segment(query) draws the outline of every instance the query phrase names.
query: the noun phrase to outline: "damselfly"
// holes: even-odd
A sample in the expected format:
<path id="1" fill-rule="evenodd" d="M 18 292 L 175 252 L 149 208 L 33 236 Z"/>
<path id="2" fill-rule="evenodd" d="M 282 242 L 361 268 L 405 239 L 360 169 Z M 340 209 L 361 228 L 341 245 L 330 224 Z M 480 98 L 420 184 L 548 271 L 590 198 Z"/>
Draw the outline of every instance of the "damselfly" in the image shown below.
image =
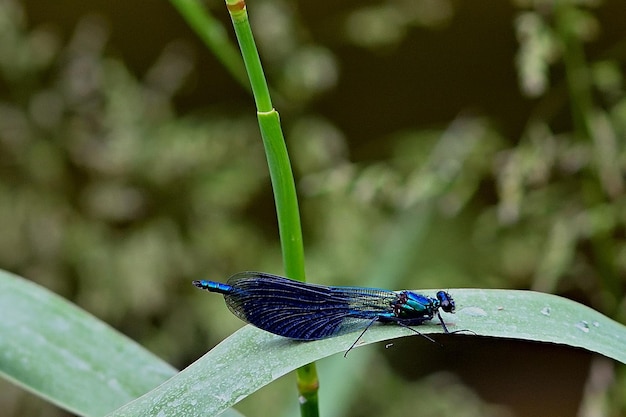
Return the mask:
<path id="1" fill-rule="evenodd" d="M 440 309 L 448 313 L 453 313 L 455 309 L 455 302 L 447 291 L 438 291 L 435 298 L 409 291 L 393 291 L 375 288 L 328 286 L 305 283 L 262 272 L 242 272 L 232 276 L 226 284 L 207 280 L 193 281 L 194 285 L 204 290 L 223 294 L 228 308 L 239 318 L 259 328 L 278 335 L 299 340 L 314 340 L 327 338 L 364 328 L 363 332 L 350 348 L 354 347 L 366 330 L 375 322 L 392 323 L 408 328 L 432 341 L 429 337 L 410 327 L 418 325 L 437 317 L 445 333 L 450 333 L 440 313 Z"/>

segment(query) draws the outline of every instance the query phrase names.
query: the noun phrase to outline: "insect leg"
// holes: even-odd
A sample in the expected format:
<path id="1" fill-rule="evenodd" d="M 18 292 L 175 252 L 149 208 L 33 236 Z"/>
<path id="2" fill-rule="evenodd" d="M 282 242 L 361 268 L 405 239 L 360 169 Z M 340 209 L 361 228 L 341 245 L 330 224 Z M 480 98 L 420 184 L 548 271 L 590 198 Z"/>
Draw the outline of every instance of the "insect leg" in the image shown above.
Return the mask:
<path id="1" fill-rule="evenodd" d="M 406 328 L 412 331 L 418 335 L 421 336 L 430 341 L 441 346 L 443 346 L 441 344 L 437 342 L 433 339 L 427 335 L 422 333 L 410 326 L 405 324 L 400 321 L 395 322 L 402 327 Z"/>
<path id="2" fill-rule="evenodd" d="M 375 318 L 371 320 L 365 328 L 358 337 L 344 354 L 344 358 L 346 357 L 350 350 L 351 350 L 355 347 L 358 342 L 369 328 L 372 325 L 380 318 L 376 317 Z"/>
<path id="3" fill-rule="evenodd" d="M 446 333 L 450 333 L 450 332 L 447 327 L 439 311 L 437 311 L 437 315 L 440 322 L 443 328 L 445 334 Z"/>
<path id="4" fill-rule="evenodd" d="M 438 310 L 437 314 L 444 331 L 444 333 L 453 334 L 459 333 L 466 332 L 472 333 L 473 335 L 477 335 L 474 331 L 466 329 L 452 331 L 452 332 L 449 331 L 440 314 Z"/>

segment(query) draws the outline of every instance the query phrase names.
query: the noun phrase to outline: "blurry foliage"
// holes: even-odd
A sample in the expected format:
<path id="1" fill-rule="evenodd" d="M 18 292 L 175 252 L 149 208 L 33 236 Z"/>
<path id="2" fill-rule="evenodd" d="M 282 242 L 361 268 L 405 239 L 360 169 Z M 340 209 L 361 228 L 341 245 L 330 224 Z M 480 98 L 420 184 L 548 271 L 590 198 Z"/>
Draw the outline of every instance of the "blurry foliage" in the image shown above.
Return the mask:
<path id="1" fill-rule="evenodd" d="M 413 1 L 391 0 L 382 3 L 356 8 L 348 13 L 345 20 L 345 29 L 346 38 L 352 43 L 359 46 L 376 49 L 394 47 L 401 42 L 412 28 L 419 27 L 436 28 L 445 26 L 453 16 L 454 8 L 452 2 L 448 0 L 419 0 Z"/>
<path id="2" fill-rule="evenodd" d="M 47 286 L 119 328 L 167 360 L 181 366 L 208 348 L 206 338 L 215 343 L 240 326 L 220 302 L 208 302 L 188 284 L 193 277 L 222 278 L 246 268 L 280 273 L 280 255 L 265 161 L 254 114 L 211 113 L 177 116 L 172 101 L 195 66 L 185 45 L 168 44 L 154 64 L 138 78 L 107 52 L 108 27 L 96 17 L 84 17 L 67 43 L 48 28 L 27 29 L 25 12 L 16 2 L 2 1 L 0 11 L 0 266 Z M 251 18 L 283 118 L 301 198 L 308 269 L 312 281 L 356 285 L 399 217 L 425 202 L 437 207 L 423 250 L 405 261 L 417 271 L 402 284 L 411 288 L 449 286 L 517 287 L 572 294 L 619 321 L 626 322 L 626 199 L 624 188 L 626 169 L 626 99 L 624 93 L 624 62 L 609 54 L 589 60 L 584 47 L 603 30 L 593 13 L 598 1 L 516 1 L 519 13 L 513 24 L 519 44 L 516 62 L 520 89 L 537 103 L 519 136 L 504 137 L 486 115 L 463 114 L 440 129 L 392 131 L 379 142 L 392 145 L 389 156 L 370 163 L 352 162 L 344 133 L 330 121 L 310 110 L 316 98 L 339 85 L 341 71 L 331 47 L 314 43 L 297 9 L 287 1 L 268 0 L 257 3 Z M 414 26 L 444 28 L 455 13 L 454 2 L 423 0 L 412 2 L 392 0 L 357 6 L 338 17 L 344 42 L 372 51 L 398 46 Z M 502 415 L 477 403 L 463 415 Z M 400 397 L 415 398 L 414 387 L 403 383 L 392 389 Z M 615 375 L 617 388 L 626 386 L 623 369 Z M 611 388 L 607 394 L 618 400 L 620 389 Z M 436 382 L 432 385 L 458 386 L 457 381 Z M 569 116 L 568 123 L 555 122 L 563 113 Z M 398 415 L 406 402 L 398 400 Z M 429 391 L 422 398 L 441 396 Z"/>
<path id="3" fill-rule="evenodd" d="M 253 117 L 210 115 L 200 118 L 176 118 L 170 100 L 194 65 L 185 49 L 175 44 L 168 46 L 140 81 L 134 78 L 120 62 L 105 56 L 107 29 L 97 18 L 89 17 L 81 21 L 68 45 L 63 47 L 53 33 L 44 31 L 25 32 L 23 13 L 11 3 L 4 3 L 3 16 L 15 16 L 4 21 L 2 42 L 5 98 L 0 105 L 0 189 L 3 197 L 0 201 L 0 262 L 4 268 L 31 278 L 74 300 L 107 321 L 143 338 L 159 337 L 140 323 L 169 327 L 174 332 L 192 333 L 191 325 L 182 330 L 172 306 L 181 304 L 173 289 L 197 276 L 218 275 L 240 268 L 236 255 L 253 258 L 260 267 L 270 268 L 280 257 L 273 238 L 254 233 L 247 214 L 256 195 L 267 191 L 263 152 Z M 177 356 L 168 346 L 154 346 L 161 354 Z M 41 62 L 40 44 L 48 45 L 47 62 Z M 21 68 L 31 56 L 39 59 L 25 72 Z M 9 47 L 19 38 L 20 48 Z"/>
<path id="4" fill-rule="evenodd" d="M 358 385 L 370 385 L 369 390 L 375 391 L 377 387 L 384 386 L 389 387 L 390 395 L 380 396 L 372 396 L 364 399 L 361 403 L 356 405 L 355 415 L 387 415 L 391 416 L 416 415 L 425 417 L 448 416 L 461 414 L 468 417 L 509 417 L 513 415 L 504 407 L 487 404 L 463 384 L 456 375 L 441 371 L 428 376 L 417 382 L 409 382 L 400 380 L 377 362 L 371 365 L 378 376 L 376 380 L 364 378 Z M 363 386 L 358 389 L 368 389 Z"/>

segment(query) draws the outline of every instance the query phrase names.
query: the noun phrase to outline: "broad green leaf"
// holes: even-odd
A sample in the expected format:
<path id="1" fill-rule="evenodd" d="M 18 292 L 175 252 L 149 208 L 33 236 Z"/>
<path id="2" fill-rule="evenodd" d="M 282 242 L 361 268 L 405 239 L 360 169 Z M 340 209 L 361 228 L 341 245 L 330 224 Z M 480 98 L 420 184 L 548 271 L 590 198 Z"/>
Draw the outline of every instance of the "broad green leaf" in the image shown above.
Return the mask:
<path id="1" fill-rule="evenodd" d="M 347 350 L 359 333 L 352 333 L 329 339 L 312 342 L 297 342 L 273 335 L 250 326 L 245 326 L 225 340 L 199 360 L 156 389 L 110 414 L 111 417 L 146 415 L 161 416 L 209 416 L 218 414 L 268 383 L 305 364 Z M 519 339 L 560 344 L 583 348 L 626 363 L 626 327 L 581 304 L 553 295 L 527 291 L 464 289 L 450 289 L 457 303 L 457 315 L 444 314 L 444 319 L 452 330 L 468 329 L 481 336 Z M 415 334 L 407 329 L 391 325 L 370 327 L 362 339 L 364 344 Z M 418 327 L 423 334 L 441 332 L 441 328 L 434 322 Z M 471 344 L 472 335 L 465 335 L 466 341 Z"/>
<path id="2" fill-rule="evenodd" d="M 111 327 L 55 294 L 33 283 L 6 272 L 0 270 L 0 309 L 2 316 L 0 323 L 0 373 L 13 382 L 63 408 L 82 416 L 102 416 L 154 388 L 176 373 L 175 369 Z"/>

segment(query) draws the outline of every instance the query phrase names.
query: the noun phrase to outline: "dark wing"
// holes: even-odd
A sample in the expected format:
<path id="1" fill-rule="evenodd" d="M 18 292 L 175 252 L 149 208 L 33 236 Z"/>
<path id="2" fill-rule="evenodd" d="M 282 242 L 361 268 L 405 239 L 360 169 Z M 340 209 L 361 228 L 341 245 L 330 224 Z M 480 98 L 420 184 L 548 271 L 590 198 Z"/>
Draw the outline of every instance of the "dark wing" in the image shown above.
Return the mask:
<path id="1" fill-rule="evenodd" d="M 315 340 L 329 337 L 367 326 L 373 320 L 382 316 L 394 316 L 391 304 L 398 296 L 392 291 L 354 287 L 330 287 L 304 283 L 278 276 L 259 272 L 242 272 L 231 277 L 228 282 L 234 289 L 224 297 L 230 310 L 241 319 L 271 333 L 299 340 Z"/>

